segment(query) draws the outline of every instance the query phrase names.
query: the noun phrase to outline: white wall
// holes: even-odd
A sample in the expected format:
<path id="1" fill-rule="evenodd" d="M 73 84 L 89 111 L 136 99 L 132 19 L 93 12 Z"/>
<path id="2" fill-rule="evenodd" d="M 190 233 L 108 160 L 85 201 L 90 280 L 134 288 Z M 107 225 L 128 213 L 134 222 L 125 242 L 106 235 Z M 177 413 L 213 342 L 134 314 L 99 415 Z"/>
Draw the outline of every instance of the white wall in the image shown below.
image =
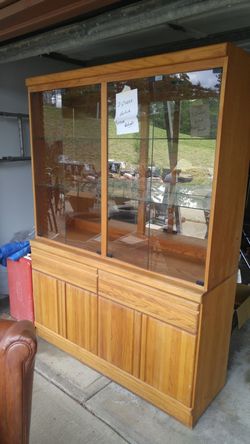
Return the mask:
<path id="1" fill-rule="evenodd" d="M 9 242 L 13 237 L 14 233 L 32 229 L 34 224 L 33 203 L 31 173 L 31 166 L 30 162 L 0 163 L 0 245 Z M 0 65 L 0 111 L 6 112 L 23 113 L 28 113 L 28 103 L 27 90 L 25 84 L 25 79 L 37 75 L 74 69 L 74 66 L 67 64 L 40 57 L 36 57 L 31 59 Z M 1 118 L 0 131 L 0 156 L 19 156 L 19 150 L 17 134 L 12 122 L 4 122 Z M 8 291 L 7 285 L 6 270 L 0 267 L 0 294 L 6 294 Z"/>

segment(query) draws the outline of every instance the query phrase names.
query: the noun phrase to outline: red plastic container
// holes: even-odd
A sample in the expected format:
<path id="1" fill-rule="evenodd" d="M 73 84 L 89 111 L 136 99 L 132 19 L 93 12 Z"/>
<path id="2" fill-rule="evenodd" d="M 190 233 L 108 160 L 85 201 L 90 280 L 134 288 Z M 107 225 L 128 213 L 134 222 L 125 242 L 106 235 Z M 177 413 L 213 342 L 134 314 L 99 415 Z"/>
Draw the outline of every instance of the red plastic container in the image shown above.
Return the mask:
<path id="1" fill-rule="evenodd" d="M 9 293 L 10 303 L 10 313 L 13 318 L 19 320 L 25 319 L 34 322 L 34 308 L 33 301 L 32 278 L 32 265 L 31 260 L 26 258 L 22 258 L 17 261 L 7 260 L 8 278 Z"/>

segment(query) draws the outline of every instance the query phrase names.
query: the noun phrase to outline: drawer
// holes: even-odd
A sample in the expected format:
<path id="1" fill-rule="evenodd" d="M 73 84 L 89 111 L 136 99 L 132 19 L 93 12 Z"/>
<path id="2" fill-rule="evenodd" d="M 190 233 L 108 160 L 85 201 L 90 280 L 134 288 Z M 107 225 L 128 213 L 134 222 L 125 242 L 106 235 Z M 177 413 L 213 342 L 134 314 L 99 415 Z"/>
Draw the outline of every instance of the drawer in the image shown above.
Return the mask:
<path id="1" fill-rule="evenodd" d="M 50 253 L 32 248 L 32 266 L 34 270 L 40 271 L 58 279 L 77 286 L 83 289 L 96 293 L 97 291 L 97 272 L 96 268 L 88 266 L 84 264 L 65 258 L 60 257 Z"/>
<path id="2" fill-rule="evenodd" d="M 200 307 L 198 303 L 186 300 L 174 295 L 125 278 L 111 273 L 99 271 L 98 294 L 131 308 L 180 328 L 192 333 L 196 333 L 198 328 L 199 311 Z"/>

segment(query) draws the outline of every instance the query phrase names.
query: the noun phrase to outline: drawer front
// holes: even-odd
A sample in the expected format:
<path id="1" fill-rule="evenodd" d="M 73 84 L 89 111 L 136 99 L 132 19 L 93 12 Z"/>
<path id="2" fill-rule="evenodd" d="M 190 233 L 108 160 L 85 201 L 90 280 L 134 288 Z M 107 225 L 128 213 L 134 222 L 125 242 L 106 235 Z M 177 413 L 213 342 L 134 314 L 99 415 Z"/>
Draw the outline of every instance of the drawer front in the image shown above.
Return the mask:
<path id="1" fill-rule="evenodd" d="M 32 268 L 45 273 L 56 278 L 95 293 L 97 292 L 97 269 L 83 264 L 74 262 L 71 260 L 66 258 L 62 258 L 53 254 L 47 253 L 43 251 L 32 248 Z"/>
<path id="2" fill-rule="evenodd" d="M 187 331 L 193 334 L 197 332 L 199 315 L 199 304 L 194 302 L 188 301 L 179 297 L 130 280 L 107 272 L 99 271 L 98 294 L 145 314 L 151 316 Z"/>

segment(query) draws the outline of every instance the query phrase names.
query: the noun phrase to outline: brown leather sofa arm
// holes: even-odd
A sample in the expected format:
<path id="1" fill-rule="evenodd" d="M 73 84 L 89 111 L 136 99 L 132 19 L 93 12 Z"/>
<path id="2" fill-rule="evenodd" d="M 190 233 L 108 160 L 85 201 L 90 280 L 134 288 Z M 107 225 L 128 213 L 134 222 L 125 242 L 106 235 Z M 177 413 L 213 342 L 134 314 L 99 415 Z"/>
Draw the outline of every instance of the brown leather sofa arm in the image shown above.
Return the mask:
<path id="1" fill-rule="evenodd" d="M 30 339 L 36 343 L 36 337 L 34 325 L 29 321 L 20 321 L 18 322 L 10 320 L 0 320 L 0 345 L 2 350 L 5 339 L 8 343 L 9 339 L 11 342 L 15 341 L 15 338 L 22 336 L 22 338 L 27 338 L 28 342 Z"/>
<path id="2" fill-rule="evenodd" d="M 34 364 L 37 344 L 34 325 L 28 321 L 13 321 L 1 320 L 0 323 L 0 444 L 28 444 L 30 423 L 33 380 Z"/>

